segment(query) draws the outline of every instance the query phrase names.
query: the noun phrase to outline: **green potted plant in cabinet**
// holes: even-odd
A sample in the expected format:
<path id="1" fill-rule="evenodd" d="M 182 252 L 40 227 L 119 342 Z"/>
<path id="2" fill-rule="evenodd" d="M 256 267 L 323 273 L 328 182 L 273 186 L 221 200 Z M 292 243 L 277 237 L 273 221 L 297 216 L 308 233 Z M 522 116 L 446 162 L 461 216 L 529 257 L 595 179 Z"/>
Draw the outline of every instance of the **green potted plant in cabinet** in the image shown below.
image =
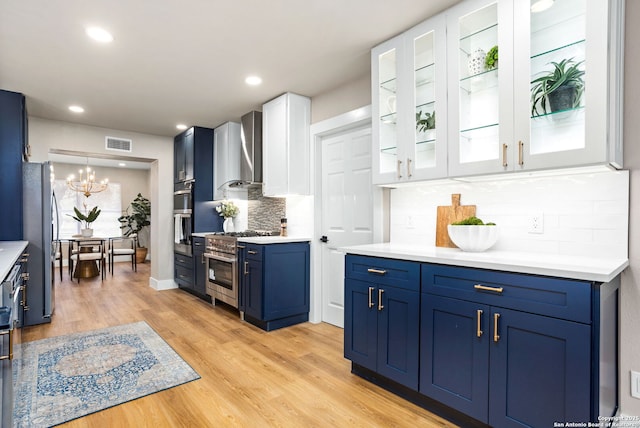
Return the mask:
<path id="1" fill-rule="evenodd" d="M 123 215 L 118 218 L 118 220 L 121 224 L 120 229 L 122 229 L 124 236 L 131 237 L 135 235 L 137 237 L 136 260 L 137 263 L 144 263 L 148 250 L 147 248 L 142 245 L 140 237 L 140 232 L 150 225 L 151 204 L 149 200 L 139 193 L 131 203 Z"/>
<path id="2" fill-rule="evenodd" d="M 553 69 L 544 73 L 538 77 L 531 81 L 532 86 L 531 91 L 531 114 L 533 117 L 579 107 L 581 102 L 584 89 L 584 82 L 583 77 L 585 73 L 580 67 L 584 61 L 576 62 L 571 58 L 569 59 L 564 59 L 559 62 L 551 62 Z"/>
<path id="3" fill-rule="evenodd" d="M 417 140 L 422 142 L 435 140 L 435 128 L 436 122 L 435 111 L 431 113 L 420 111 L 416 113 L 416 122 Z"/>

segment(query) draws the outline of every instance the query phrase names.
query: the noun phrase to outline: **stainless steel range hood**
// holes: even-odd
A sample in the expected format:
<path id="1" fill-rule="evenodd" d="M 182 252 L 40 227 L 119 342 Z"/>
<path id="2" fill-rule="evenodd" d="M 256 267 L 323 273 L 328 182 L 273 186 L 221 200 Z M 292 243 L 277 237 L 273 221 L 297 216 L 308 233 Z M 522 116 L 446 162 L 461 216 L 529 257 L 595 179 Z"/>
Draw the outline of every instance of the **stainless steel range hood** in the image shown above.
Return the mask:
<path id="1" fill-rule="evenodd" d="M 235 185 L 244 187 L 252 185 L 262 185 L 262 179 L 262 113 L 257 111 L 253 111 L 246 114 L 241 117 L 241 143 L 240 176 L 241 180 Z"/>

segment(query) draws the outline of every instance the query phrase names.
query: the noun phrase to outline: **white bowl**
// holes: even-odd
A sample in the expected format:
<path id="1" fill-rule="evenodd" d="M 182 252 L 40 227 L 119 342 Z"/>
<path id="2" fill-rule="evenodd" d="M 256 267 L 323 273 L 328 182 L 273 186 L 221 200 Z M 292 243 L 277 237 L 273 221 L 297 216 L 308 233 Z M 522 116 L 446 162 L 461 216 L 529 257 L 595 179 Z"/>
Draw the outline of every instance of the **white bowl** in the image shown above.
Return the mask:
<path id="1" fill-rule="evenodd" d="M 492 247 L 497 242 L 498 236 L 498 226 L 474 225 L 448 225 L 448 233 L 451 240 L 457 247 L 464 251 L 471 252 L 479 252 L 484 251 Z"/>

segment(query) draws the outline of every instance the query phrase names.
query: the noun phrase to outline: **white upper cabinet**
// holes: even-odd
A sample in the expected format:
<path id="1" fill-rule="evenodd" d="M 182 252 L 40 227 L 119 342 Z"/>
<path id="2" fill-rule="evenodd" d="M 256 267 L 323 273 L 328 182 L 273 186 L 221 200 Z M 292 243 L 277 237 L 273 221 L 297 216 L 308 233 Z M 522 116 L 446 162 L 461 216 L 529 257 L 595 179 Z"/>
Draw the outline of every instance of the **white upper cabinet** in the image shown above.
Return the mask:
<path id="1" fill-rule="evenodd" d="M 241 176 L 240 171 L 241 142 L 240 133 L 240 124 L 233 122 L 227 122 L 214 129 L 214 175 L 213 179 L 214 185 L 214 200 L 221 200 L 226 198 L 227 183 L 240 180 Z"/>
<path id="2" fill-rule="evenodd" d="M 497 172 L 553 168 L 611 162 L 620 167 L 621 161 L 612 150 L 618 138 L 608 133 L 610 117 L 616 117 L 615 104 L 610 102 L 610 86 L 616 78 L 615 74 L 608 75 L 611 66 L 614 70 L 618 61 L 615 49 L 607 50 L 610 9 L 616 3 L 596 0 L 557 0 L 550 2 L 511 0 L 500 1 L 469 0 L 448 11 L 449 79 L 449 111 L 450 127 L 449 150 L 449 176 L 457 176 Z M 499 61 L 492 63 L 494 46 L 499 50 Z M 555 78 L 562 72 L 568 81 L 566 85 Z M 550 4 L 549 9 L 539 10 L 542 3 Z M 547 96 L 546 91 L 552 87 L 556 90 Z"/>
<path id="3" fill-rule="evenodd" d="M 309 98 L 291 93 L 286 93 L 263 105 L 263 192 L 265 196 L 306 195 L 310 194 L 310 179 L 309 175 L 310 155 L 310 121 L 311 103 Z"/>
<path id="4" fill-rule="evenodd" d="M 446 176 L 446 43 L 445 16 L 431 18 L 407 32 L 372 49 L 372 92 L 374 157 L 373 162 L 373 180 L 375 184 L 387 184 L 441 177 Z"/>
<path id="5" fill-rule="evenodd" d="M 618 168 L 622 168 L 622 0 L 466 0 L 400 35 L 372 49 L 372 96 L 374 144 L 374 184 L 391 184 L 414 180 L 527 170 L 534 170 L 609 163 Z M 569 82 L 553 84 L 560 68 Z"/>

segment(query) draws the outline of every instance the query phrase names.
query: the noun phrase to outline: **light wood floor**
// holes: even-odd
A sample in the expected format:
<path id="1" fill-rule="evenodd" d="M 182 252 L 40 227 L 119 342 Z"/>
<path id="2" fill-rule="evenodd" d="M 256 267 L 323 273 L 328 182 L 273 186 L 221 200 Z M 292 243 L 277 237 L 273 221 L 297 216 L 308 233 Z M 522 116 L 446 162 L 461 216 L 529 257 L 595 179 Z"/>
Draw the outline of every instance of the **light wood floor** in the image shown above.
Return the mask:
<path id="1" fill-rule="evenodd" d="M 63 282 L 56 278 L 54 315 L 51 324 L 27 327 L 22 330 L 22 342 L 144 320 L 178 352 L 200 375 L 201 379 L 129 402 L 67 423 L 66 427 L 367 427 L 453 427 L 450 423 L 350 373 L 350 364 L 343 356 L 343 330 L 325 323 L 317 324 L 307 323 L 270 332 L 265 332 L 240 320 L 237 312 L 228 307 L 211 305 L 181 290 L 155 291 L 148 286 L 150 264 L 140 265 L 136 275 L 127 263 L 117 263 L 114 277 L 102 281 L 98 278 L 71 283 L 65 271 Z"/>

